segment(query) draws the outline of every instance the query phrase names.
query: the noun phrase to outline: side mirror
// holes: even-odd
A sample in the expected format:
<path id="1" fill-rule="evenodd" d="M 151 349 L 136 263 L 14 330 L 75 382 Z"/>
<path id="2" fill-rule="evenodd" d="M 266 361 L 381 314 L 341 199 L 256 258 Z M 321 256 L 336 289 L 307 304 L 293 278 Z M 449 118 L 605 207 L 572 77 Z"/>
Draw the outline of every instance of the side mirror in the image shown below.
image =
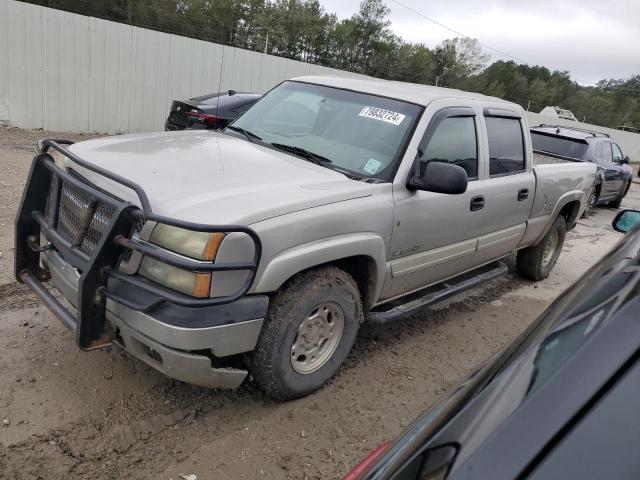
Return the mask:
<path id="1" fill-rule="evenodd" d="M 623 164 L 627 164 L 627 166 L 630 162 L 630 158 L 629 156 L 625 156 L 622 161 L 621 163 Z"/>
<path id="2" fill-rule="evenodd" d="M 640 211 L 636 210 L 622 210 L 617 214 L 612 223 L 613 229 L 619 232 L 626 233 L 634 228 L 635 226 L 640 224 Z"/>
<path id="3" fill-rule="evenodd" d="M 415 175 L 410 178 L 407 183 L 407 188 L 414 190 L 421 190 L 447 194 L 461 194 L 466 192 L 468 180 L 466 171 L 460 166 L 448 163 L 435 161 L 431 161 L 426 164 L 423 175 Z"/>

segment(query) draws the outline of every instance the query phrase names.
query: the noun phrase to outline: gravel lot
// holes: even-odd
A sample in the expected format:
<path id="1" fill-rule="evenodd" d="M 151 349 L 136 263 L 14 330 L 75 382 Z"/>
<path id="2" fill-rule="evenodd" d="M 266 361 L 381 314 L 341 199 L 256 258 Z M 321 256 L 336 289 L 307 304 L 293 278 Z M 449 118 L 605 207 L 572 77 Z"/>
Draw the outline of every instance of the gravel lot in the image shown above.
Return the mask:
<path id="1" fill-rule="evenodd" d="M 38 137 L 63 135 L 40 131 L 28 131 L 0 126 L 0 377 L 0 427 L 0 478 L 14 479 L 137 478 L 176 479 L 178 474 L 196 474 L 199 479 L 261 478 L 290 479 L 338 478 L 375 446 L 399 433 L 405 425 L 461 378 L 526 327 L 563 290 L 611 248 L 621 237 L 609 227 L 615 211 L 603 207 L 569 233 L 556 269 L 548 279 L 535 285 L 511 274 L 388 328 L 365 328 L 343 370 L 324 389 L 304 399 L 281 404 L 268 401 L 250 383 L 233 392 L 210 391 L 170 380 L 113 348 L 87 353 L 76 349 L 70 334 L 22 287 L 13 281 L 13 220 Z M 634 184 L 623 205 L 640 209 L 640 185 Z M 79 140 L 90 136 L 67 135 Z"/>

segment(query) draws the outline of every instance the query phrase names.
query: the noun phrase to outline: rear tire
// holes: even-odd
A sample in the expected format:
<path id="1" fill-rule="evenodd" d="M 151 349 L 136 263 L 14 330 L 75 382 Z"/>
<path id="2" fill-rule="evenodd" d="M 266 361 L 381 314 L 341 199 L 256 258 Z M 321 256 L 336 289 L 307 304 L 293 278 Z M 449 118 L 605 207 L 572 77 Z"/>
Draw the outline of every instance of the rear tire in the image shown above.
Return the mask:
<path id="1" fill-rule="evenodd" d="M 289 400 L 306 395 L 318 389 L 337 372 L 349 353 L 356 338 L 358 329 L 364 318 L 359 290 L 353 278 L 341 269 L 332 266 L 306 271 L 292 278 L 272 299 L 257 345 L 250 358 L 250 370 L 255 383 L 269 396 L 277 400 Z"/>
<path id="2" fill-rule="evenodd" d="M 630 184 L 629 182 L 625 182 L 622 187 L 617 198 L 615 200 L 611 201 L 607 204 L 608 207 L 616 209 L 620 208 L 622 201 L 624 198 L 629 188 Z"/>
<path id="3" fill-rule="evenodd" d="M 537 245 L 520 250 L 517 255 L 516 267 L 519 274 L 525 278 L 536 281 L 542 280 L 548 277 L 559 257 L 564 241 L 566 233 L 566 221 L 563 216 L 558 216 L 547 233 Z"/>
<path id="4" fill-rule="evenodd" d="M 591 191 L 589 197 L 587 205 L 582 215 L 583 218 L 587 218 L 593 214 L 593 210 L 598 202 L 599 191 L 598 187 L 594 186 Z"/>

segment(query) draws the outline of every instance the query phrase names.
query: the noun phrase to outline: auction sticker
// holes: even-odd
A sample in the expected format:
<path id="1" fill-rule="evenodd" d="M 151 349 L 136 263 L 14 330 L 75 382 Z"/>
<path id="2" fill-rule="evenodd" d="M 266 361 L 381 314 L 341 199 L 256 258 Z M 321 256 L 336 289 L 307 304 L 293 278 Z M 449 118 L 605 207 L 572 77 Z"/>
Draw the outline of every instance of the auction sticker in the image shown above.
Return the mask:
<path id="1" fill-rule="evenodd" d="M 381 166 L 381 162 L 375 159 L 371 158 L 370 158 L 363 168 L 363 170 L 371 175 L 375 174 Z"/>
<path id="2" fill-rule="evenodd" d="M 383 121 L 397 126 L 401 124 L 405 117 L 405 115 L 403 114 L 384 109 L 368 106 L 366 106 L 360 111 L 359 116 L 372 119 Z"/>

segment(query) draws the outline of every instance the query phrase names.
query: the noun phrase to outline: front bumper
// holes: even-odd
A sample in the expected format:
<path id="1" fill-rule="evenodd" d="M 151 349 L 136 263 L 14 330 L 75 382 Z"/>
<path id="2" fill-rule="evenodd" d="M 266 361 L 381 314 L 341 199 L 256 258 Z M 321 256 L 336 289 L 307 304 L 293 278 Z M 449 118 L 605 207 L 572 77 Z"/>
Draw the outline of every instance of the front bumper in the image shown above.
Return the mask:
<path id="1" fill-rule="evenodd" d="M 263 295 L 250 295 L 232 303 L 203 309 L 185 308 L 165 303 L 149 313 L 134 310 L 107 298 L 106 317 L 109 331 L 113 332 L 113 341 L 132 355 L 168 376 L 192 384 L 214 388 L 237 388 L 247 376 L 247 370 L 232 368 L 213 368 L 211 356 L 221 358 L 251 351 L 255 348 L 268 305 L 268 297 Z M 42 254 L 42 261 L 51 277 L 53 283 L 73 309 L 77 309 L 79 271 L 71 266 L 55 251 L 47 251 Z M 114 290 L 131 299 L 136 298 L 144 303 L 146 292 L 115 285 Z"/>
<path id="2" fill-rule="evenodd" d="M 66 327 L 74 332 L 76 342 L 81 349 L 89 350 L 116 343 L 148 364 L 174 378 L 209 387 L 234 387 L 239 385 L 248 373 L 242 370 L 213 368 L 220 363 L 217 359 L 252 350 L 255 346 L 268 304 L 268 296 L 245 295 L 252 284 L 261 254 L 260 239 L 252 229 L 238 225 L 206 225 L 187 222 L 154 214 L 143 188 L 125 178 L 105 170 L 80 158 L 62 146 L 72 142 L 61 140 L 45 140 L 39 143 L 40 152 L 34 159 L 16 218 L 15 235 L 15 274 L 17 279 L 31 288 Z M 223 262 L 194 260 L 155 246 L 133 235 L 137 224 L 149 221 L 200 232 L 243 233 L 254 242 L 254 258 L 248 262 Z M 247 277 L 243 286 L 230 295 L 214 298 L 196 298 L 170 290 L 134 274 L 126 274 L 118 268 L 131 250 L 179 268 L 202 274 L 219 271 L 247 271 Z M 90 183 L 71 169 L 59 166 L 48 152 L 50 148 L 57 150 L 71 163 L 103 176 L 133 191 L 137 195 L 140 206 L 120 200 Z M 72 306 L 66 306 L 42 284 L 49 277 Z"/>

